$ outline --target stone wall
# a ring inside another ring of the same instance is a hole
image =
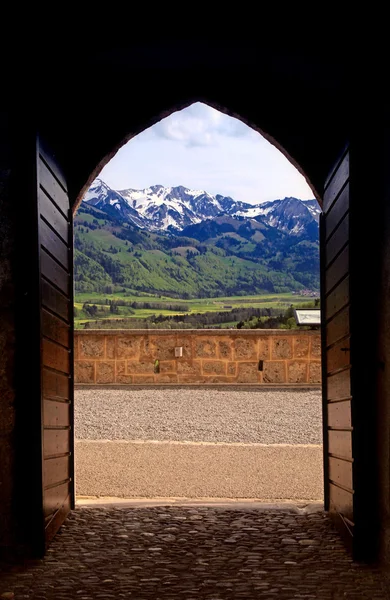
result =
[[[216,383],[281,385],[302,384],[319,385],[321,380],[321,350],[320,333],[316,331],[282,330],[115,330],[75,331],[75,384],[183,384]],[[175,348],[182,348],[182,356],[175,358]]]

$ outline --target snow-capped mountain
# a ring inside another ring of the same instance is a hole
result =
[[[122,220],[127,221],[139,227],[145,228],[146,223],[137,210],[131,207],[127,201],[123,198],[121,194],[111,188],[100,179],[96,179],[92,184],[84,196],[83,201],[100,209],[109,214]]]
[[[313,224],[312,228],[318,232],[318,227],[319,217],[321,210],[316,200],[303,201],[292,197],[281,199],[256,205],[252,205],[248,208],[228,213],[238,216],[243,216],[249,218],[262,217],[262,221],[268,225],[284,232],[299,235],[306,232],[308,225]]]
[[[310,232],[310,237],[318,237],[318,224],[320,209],[316,200],[302,201],[295,198],[287,198],[255,205],[238,201],[218,194],[214,196],[205,191],[188,189],[183,186],[167,187],[156,185],[141,190],[131,189],[114,191],[100,179],[96,179],[90,187],[83,200],[110,214],[143,228],[156,231],[163,230],[178,232],[191,225],[197,224],[220,215],[227,215],[255,219],[279,230],[296,235]]]

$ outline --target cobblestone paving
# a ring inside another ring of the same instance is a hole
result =
[[[306,514],[298,510],[250,510],[209,507],[171,507],[115,508],[79,508],[71,515],[51,546],[46,558],[23,568],[19,567],[3,573],[0,586],[0,598],[27,598],[35,600],[82,600],[127,598],[139,600],[160,600],[301,599],[388,599],[379,569],[354,564],[344,549],[328,518],[321,512]]]

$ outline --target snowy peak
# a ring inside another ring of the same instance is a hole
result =
[[[252,205],[248,208],[242,208],[233,214],[250,218],[260,218],[268,225],[284,232],[297,235],[304,233],[310,224],[314,231],[318,230],[319,215],[321,210],[316,200],[303,201],[292,197],[287,197],[282,200],[276,200],[256,205]]]
[[[318,237],[318,223],[321,210],[316,200],[304,201],[291,197],[255,205],[240,201],[218,194],[214,196],[203,190],[193,190],[180,185],[173,187],[165,187],[161,185],[154,185],[141,190],[131,188],[117,191],[113,190],[100,179],[96,179],[85,195],[83,201],[109,213],[119,219],[149,230],[178,232],[189,226],[223,215],[239,218],[255,219],[281,231],[298,236],[310,231],[310,238]]]
[[[129,205],[119,192],[112,189],[100,179],[96,179],[92,184],[84,196],[83,201],[96,207],[118,218],[118,219],[128,221],[139,227],[144,227],[145,223],[136,210]]]

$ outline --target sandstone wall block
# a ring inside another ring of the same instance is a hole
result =
[[[232,376],[236,376],[237,372],[237,363],[235,362],[228,362],[227,365],[227,375]]]
[[[100,384],[109,383],[115,383],[115,361],[97,361],[96,366],[96,383],[102,383]]]
[[[231,385],[232,381],[231,378],[226,376],[210,376],[206,377],[206,383],[215,384],[220,383],[218,384],[226,383],[230,383]]]
[[[181,375],[200,375],[201,369],[200,361],[185,361],[180,360],[177,364],[177,373]]]
[[[136,384],[151,384],[155,383],[155,381],[154,376],[150,375],[134,375],[133,378],[133,383]]]
[[[321,361],[315,362],[314,361],[310,363],[309,368],[309,382],[312,383],[320,383],[321,381]]]
[[[158,383],[177,383],[178,377],[176,374],[165,374],[161,375],[157,375],[155,379],[155,382]]]
[[[258,383],[259,379],[258,362],[243,362],[238,364],[238,369],[237,382],[242,383]]]
[[[187,358],[189,359],[193,358],[193,355],[192,340],[191,336],[178,336],[176,339],[175,346],[178,347],[182,347],[183,349],[183,358]]]
[[[177,369],[177,363],[174,361],[161,361],[159,364],[160,372],[161,374],[168,373],[176,373]]]
[[[108,336],[110,335],[104,337],[106,337],[106,358],[110,359],[114,359],[115,357],[115,349],[116,343],[115,341],[116,337],[114,336]]]
[[[232,356],[232,341],[230,340],[226,340],[222,341],[219,341],[218,344],[219,354],[220,358],[227,359],[231,360]]]
[[[226,373],[226,363],[222,361],[212,360],[203,360],[202,365],[203,374],[206,375],[212,375],[210,374],[219,375],[225,375]]]
[[[261,360],[269,360],[270,358],[270,341],[269,337],[260,337],[258,341],[259,346],[258,351],[258,359]]]
[[[305,361],[291,361],[288,365],[288,381],[291,383],[307,383],[307,377],[308,379],[307,371],[308,363]]]
[[[178,383],[196,384],[201,383],[207,383],[208,379],[208,378],[203,376],[197,375],[178,375],[177,377]]]
[[[272,359],[288,359],[292,358],[293,354],[292,347],[292,338],[286,337],[280,337],[278,336],[272,339]]]
[[[262,377],[264,383],[286,383],[286,366],[284,361],[271,361],[265,363],[263,373],[263,379]]]
[[[115,379],[116,383],[125,384],[129,384],[133,383],[133,378],[132,376],[127,374],[126,369],[126,361],[123,360],[121,361],[116,360],[116,375]]]
[[[154,373],[154,363],[149,361],[142,361],[128,360],[127,363],[127,373],[130,374],[139,373],[143,373],[147,374],[150,373]]]
[[[162,337],[155,336],[150,338],[151,344],[149,348],[149,356],[154,360],[169,360],[174,358],[174,349],[176,346],[176,340],[174,336]]]
[[[294,338],[294,358],[308,358],[309,354],[310,344],[310,339],[307,337],[298,337]]]
[[[75,367],[74,365],[75,375],[75,379],[76,383],[95,383],[95,367],[96,361],[90,360],[79,360],[75,362]]]
[[[234,340],[234,358],[237,360],[242,360],[257,359],[257,340],[252,338],[246,338],[238,338]]]
[[[201,358],[213,358],[217,356],[217,348],[216,343],[214,339],[206,338],[199,338],[195,337],[195,349],[194,356]]]
[[[78,360],[79,358],[79,336],[75,335],[74,338],[74,360]],[[0,345],[0,349],[2,352],[1,343]]]
[[[127,358],[134,358],[138,357],[140,349],[140,340],[139,336],[123,335],[118,335],[117,340],[116,357],[120,359]]]
[[[79,359],[88,358],[104,358],[105,354],[105,340],[104,336],[96,335],[89,336],[82,336],[79,342]]]
[[[316,336],[312,336],[311,339],[311,346],[310,357],[313,358],[321,358],[321,340],[320,335]]]

